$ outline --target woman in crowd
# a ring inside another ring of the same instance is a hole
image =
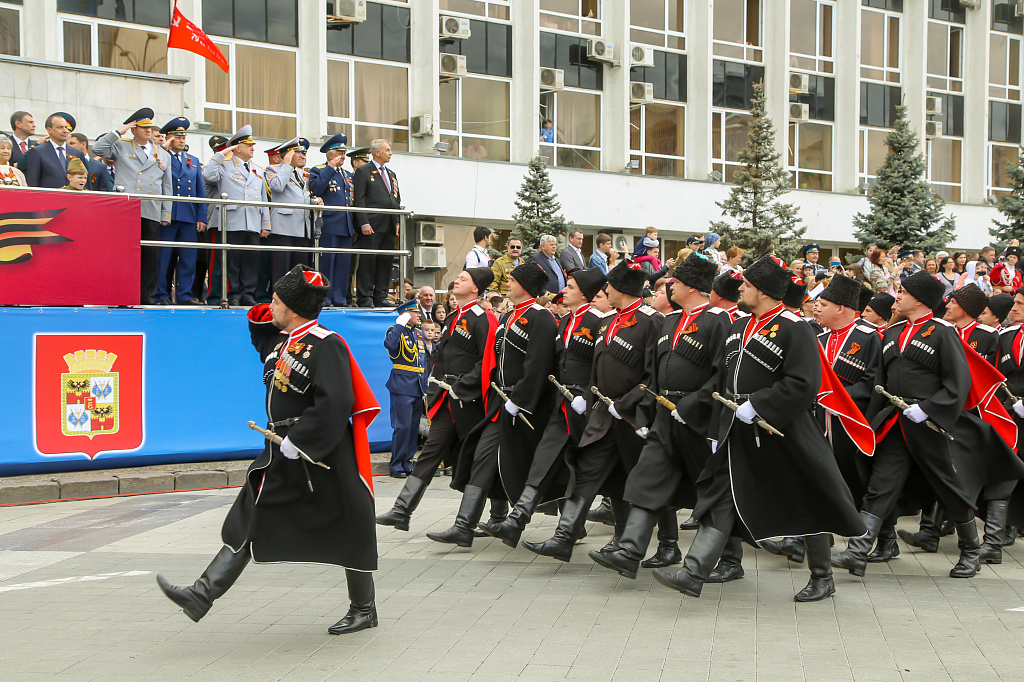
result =
[[[956,251],[953,256],[954,264],[954,271],[959,275],[965,272],[968,259],[968,254],[965,252]]]
[[[745,250],[739,247],[734,245],[727,250],[725,256],[725,262],[720,269],[720,273],[742,272],[740,265],[741,260],[745,254]],[[684,256],[681,260],[685,260]]]
[[[930,257],[925,260],[924,266],[924,270],[930,274],[934,276],[938,274],[938,263],[937,259],[933,257]]]
[[[993,288],[990,279],[988,275],[989,269],[988,263],[984,261],[971,261],[966,264],[965,273],[958,278],[955,288],[958,289],[968,284],[976,284],[986,295],[991,296],[993,292]]]
[[[13,152],[13,144],[10,139],[5,135],[0,135],[0,183],[7,185],[28,186],[27,180],[22,171],[9,163]]]
[[[957,279],[957,275],[955,271],[955,262],[953,258],[949,256],[944,256],[939,263],[939,272],[936,276],[943,285],[945,289],[943,296],[948,296],[954,290]]]
[[[892,283],[897,276],[894,271],[893,262],[888,253],[880,249],[876,249],[870,256],[870,260],[873,266],[870,275],[870,280],[872,288],[876,293],[892,293]]]

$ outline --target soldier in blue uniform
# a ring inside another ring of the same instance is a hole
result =
[[[172,187],[174,196],[197,197],[206,198],[205,186],[202,177],[202,168],[198,158],[186,152],[186,134],[191,122],[183,117],[178,117],[166,123],[159,131],[167,137],[166,148],[171,157]],[[177,288],[176,303],[181,304],[198,305],[202,303],[194,297],[192,289],[195,275],[197,250],[192,248],[159,248],[158,280],[153,302],[159,305],[171,304],[169,293],[173,269],[177,270]],[[198,242],[198,231],[205,231],[207,224],[207,204],[176,202],[172,204],[170,224],[160,226],[160,241]]]
[[[353,186],[353,174],[342,168],[347,156],[347,135],[336,134],[325,142],[319,150],[327,156],[327,162],[316,166],[310,171],[309,188],[311,195],[321,198],[326,206],[352,206]],[[333,284],[326,303],[327,306],[347,306],[350,287],[350,269],[352,256],[348,254],[324,253],[320,259],[320,269]],[[324,212],[323,225],[320,237],[320,246],[330,248],[351,248],[355,232],[353,214],[349,212]]]
[[[420,420],[423,410],[423,398],[426,394],[427,376],[424,368],[425,356],[425,342],[419,329],[420,315],[416,300],[411,300],[396,308],[399,315],[395,324],[386,331],[384,345],[393,364],[389,379],[386,384],[391,396],[390,403],[391,423],[393,430],[392,449],[389,467],[390,477],[406,479],[413,469],[412,460],[415,454]]]

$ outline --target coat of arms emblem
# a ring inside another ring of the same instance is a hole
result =
[[[91,439],[98,434],[118,432],[118,373],[111,370],[117,359],[116,354],[97,349],[87,349],[65,354],[63,358],[69,372],[61,374],[62,392],[62,410],[64,417],[62,431],[65,436],[83,435]]]

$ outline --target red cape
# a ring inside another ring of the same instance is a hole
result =
[[[818,344],[821,369],[821,384],[818,394],[818,403],[832,415],[836,416],[855,445],[864,455],[873,456],[875,447],[875,435],[868,422],[848,393],[828,361],[820,344]]]

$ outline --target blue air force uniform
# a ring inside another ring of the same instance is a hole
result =
[[[192,288],[195,275],[197,250],[192,248],[167,248],[161,247],[159,257],[157,289],[154,298],[156,303],[168,301],[173,270],[177,269],[177,304],[190,303],[194,300]],[[172,204],[170,224],[160,226],[160,241],[198,242],[197,223],[207,223],[207,204],[176,202]],[[202,177],[202,167],[198,158],[185,152],[175,153],[167,150],[171,157],[172,190],[175,196],[206,198],[205,184]],[[185,135],[190,123],[187,118],[177,117],[163,126],[160,131],[167,136]]]
[[[310,172],[309,183],[310,194],[320,197],[326,206],[352,206],[353,186],[353,174],[340,167],[335,168],[325,163],[314,167]],[[323,253],[320,259],[320,270],[332,284],[325,306],[346,306],[350,287],[351,254]],[[355,231],[353,214],[349,212],[324,212],[320,246],[330,248],[352,248]],[[345,151],[348,136],[337,134],[330,138],[320,149],[323,154],[333,150]]]
[[[423,411],[423,400],[427,386],[427,374],[425,370],[425,345],[423,337],[419,329],[408,325],[408,309],[416,305],[416,301],[411,301],[395,309],[401,313],[396,324],[386,331],[384,345],[393,364],[392,370],[386,385],[390,393],[391,425],[393,429],[392,451],[389,470],[392,475],[406,475],[413,470],[412,458],[415,454],[420,421]]]

